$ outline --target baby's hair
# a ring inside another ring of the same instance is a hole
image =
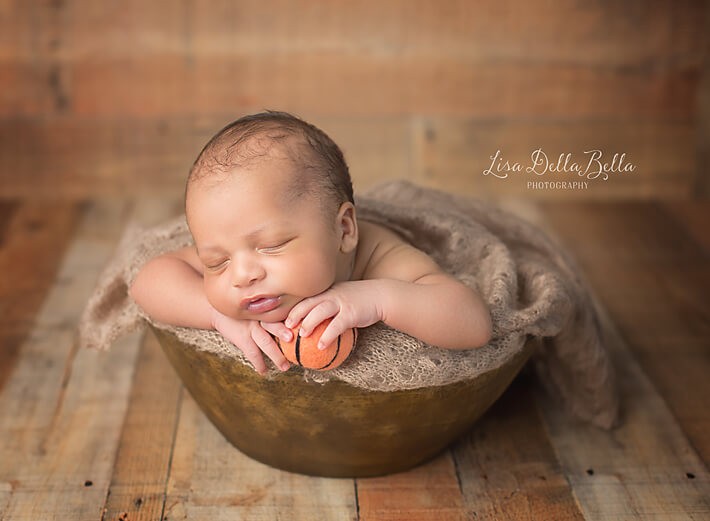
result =
[[[285,112],[267,110],[262,112],[242,117],[224,127],[205,145],[191,167],[186,186],[186,193],[195,182],[206,178],[223,179],[235,167],[247,167],[260,159],[270,156],[273,146],[280,145],[280,150],[285,150],[297,173],[286,192],[289,202],[307,194],[316,196],[325,212],[335,212],[343,202],[349,201],[354,204],[352,181],[341,149],[323,131],[295,116]]]

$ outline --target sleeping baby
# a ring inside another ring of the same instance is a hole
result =
[[[179,326],[216,330],[243,352],[259,374],[267,372],[263,353],[282,371],[290,367],[272,336],[291,341],[291,327],[300,324],[299,334],[305,338],[324,320],[332,318],[318,345],[327,346],[350,327],[363,328],[379,321],[434,346],[447,349],[468,349],[486,345],[491,337],[491,317],[480,295],[444,271],[428,256],[388,228],[358,218],[349,171],[340,148],[321,130],[287,113],[270,111],[242,117],[217,133],[203,148],[189,172],[185,196],[185,215],[195,245],[158,256],[143,265],[128,293],[154,321]]]

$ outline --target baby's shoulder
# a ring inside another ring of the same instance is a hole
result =
[[[361,244],[366,261],[363,262],[361,279],[390,278],[412,281],[424,275],[441,271],[436,262],[424,252],[416,248],[393,230],[384,226],[370,221],[360,220],[358,224]]]
[[[383,225],[370,221],[359,219],[358,223],[360,240],[365,244],[375,248],[380,248],[392,245],[403,244],[408,244],[402,237],[391,229]]]

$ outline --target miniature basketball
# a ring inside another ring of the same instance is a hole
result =
[[[315,328],[308,337],[300,337],[298,333],[301,323],[291,328],[294,337],[288,342],[275,337],[278,346],[287,360],[303,367],[318,370],[331,370],[342,364],[347,358],[351,352],[357,339],[357,328],[352,328],[342,333],[339,337],[323,350],[319,350],[317,346],[319,339],[333,318],[328,318]]]

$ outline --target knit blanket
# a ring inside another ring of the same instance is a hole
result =
[[[618,398],[610,358],[589,292],[574,262],[563,248],[536,226],[490,203],[419,186],[404,180],[387,181],[355,197],[358,218],[389,227],[413,245],[431,256],[441,268],[480,294],[491,312],[494,336],[487,346],[468,350],[447,350],[432,346],[380,322],[359,330],[357,345],[347,362],[327,373],[303,369],[304,378],[317,382],[337,379],[368,390],[391,391],[449,384],[478,376],[510,361],[522,349],[532,347],[530,361],[541,383],[572,414],[607,430],[615,425],[618,415]],[[127,228],[113,258],[103,272],[79,322],[79,342],[86,348],[108,349],[116,338],[149,324],[171,332],[188,345],[249,365],[243,354],[217,332],[159,324],[146,316],[126,292],[143,263],[162,253],[193,244],[184,216],[145,230],[133,224]],[[280,372],[266,359],[270,370],[266,377],[274,377]]]

